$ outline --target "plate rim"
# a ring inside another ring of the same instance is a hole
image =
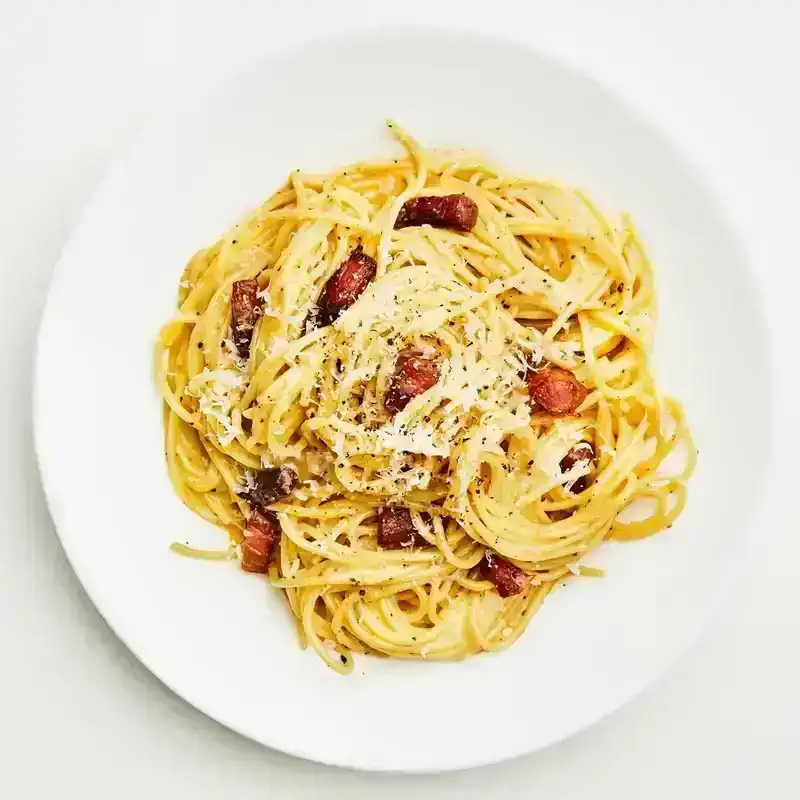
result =
[[[712,598],[685,634],[679,647],[612,705],[587,717],[579,728],[558,734],[542,744],[516,748],[499,757],[457,759],[447,758],[434,767],[406,765],[396,768],[326,757],[323,753],[283,744],[279,739],[229,718],[224,709],[190,686],[178,688],[177,682],[167,677],[170,670],[159,663],[158,655],[140,644],[137,632],[125,627],[125,620],[107,612],[108,608],[75,541],[75,531],[60,510],[58,482],[53,480],[52,455],[44,439],[42,418],[47,414],[48,401],[42,387],[46,380],[43,371],[45,341],[59,282],[65,278],[66,265],[101,200],[123,166],[165,126],[173,122],[199,101],[206,101],[231,84],[268,65],[303,56],[331,40],[330,36],[316,35],[284,50],[260,52],[246,67],[226,74],[187,94],[144,124],[129,144],[115,154],[65,240],[49,280],[36,335],[31,392],[34,452],[47,508],[68,563],[101,618],[117,638],[160,683],[199,712],[233,732],[276,751],[324,765],[362,771],[395,774],[435,774],[498,764],[549,748],[598,724],[655,686],[693,648],[726,599],[760,533],[755,523],[756,512],[767,506],[768,477],[775,465],[775,435],[779,414],[775,388],[777,356],[775,330],[769,316],[770,296],[758,281],[758,262],[748,247],[743,248],[742,261],[751,280],[767,343],[768,408],[773,420],[763,443],[764,461],[756,490],[757,498],[726,572],[720,573]],[[467,42],[490,46],[499,44],[546,63],[588,84],[650,133],[698,177],[697,182],[722,228],[732,234],[734,243],[748,243],[713,181],[687,150],[653,120],[648,113],[607,84],[554,52],[536,48],[536,42],[518,40],[505,33],[486,33],[470,28],[406,24],[398,27],[384,25],[355,26],[336,36],[338,44],[367,35],[398,39],[407,38]]]

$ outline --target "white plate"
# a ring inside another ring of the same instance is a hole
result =
[[[726,583],[743,547],[768,448],[761,425],[750,428],[750,401],[740,385],[744,368],[750,385],[769,383],[765,324],[734,231],[725,226],[693,174],[660,135],[591,81],[516,45],[469,35],[403,32],[362,35],[350,41],[329,41],[261,66],[154,127],[103,182],[56,269],[41,330],[35,403],[38,454],[50,507],[66,552],[85,588],[113,629],[160,679],[206,714],[266,745],[321,762],[378,770],[435,771],[491,763],[543,747],[583,728],[624,703],[661,673],[693,639]],[[382,126],[392,115],[426,144],[478,146],[512,169],[580,184],[609,210],[632,210],[657,263],[661,303],[657,370],[663,387],[684,399],[700,448],[699,469],[691,484],[688,509],[671,531],[641,543],[605,546],[593,561],[609,570],[605,580],[576,582],[551,596],[518,645],[503,653],[449,665],[359,658],[354,675],[345,679],[299,648],[284,602],[260,577],[243,575],[234,564],[211,564],[179,558],[167,549],[171,541],[220,542],[222,534],[187,511],[173,494],[164,466],[159,402],[151,376],[151,349],[158,327],[172,311],[177,282],[186,259],[274,190],[292,168],[322,170],[351,160],[398,151]]]

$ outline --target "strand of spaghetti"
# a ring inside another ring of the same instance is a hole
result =
[[[172,390],[167,379],[170,363],[169,364],[170,355],[169,350],[164,348],[163,349],[160,344],[156,346],[156,356],[155,360],[156,370],[156,384],[166,404],[174,414],[190,425],[196,424],[197,420],[196,416],[185,409],[181,403],[179,398]]]
[[[394,226],[401,208],[406,201],[419,194],[425,184],[427,173],[424,151],[412,137],[395,123],[387,122],[389,129],[407,150],[409,155],[416,167],[416,176],[413,183],[409,183],[407,189],[396,197],[389,206],[383,228],[380,235],[377,264],[377,276],[381,277],[385,273],[389,259],[389,249]]]
[[[271,211],[264,215],[267,220],[312,220],[330,222],[351,228],[371,233],[378,233],[373,225],[360,219],[344,214],[339,214],[328,211],[320,211],[305,207],[307,208],[285,209]]]

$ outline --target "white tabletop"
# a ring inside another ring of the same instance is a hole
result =
[[[580,66],[639,106],[691,156],[741,225],[764,272],[765,291],[780,314],[772,318],[785,359],[775,387],[785,408],[799,394],[796,347],[797,189],[799,171],[797,0],[528,0],[524,2],[270,2],[266,0],[140,0],[136,2],[4,0],[0,4],[0,334],[4,357],[0,411],[5,437],[0,452],[0,529],[5,547],[0,564],[0,798],[229,798],[516,797],[518,792],[556,798],[736,798],[800,796],[800,625],[797,620],[800,525],[792,509],[794,473],[788,471],[772,491],[783,499],[759,520],[760,536],[732,596],[700,641],[662,681],[613,717],[558,747],[497,767],[440,776],[416,777],[366,775],[320,767],[267,751],[198,714],[154,679],[111,633],[84,594],[65,559],[46,511],[32,453],[29,392],[34,336],[49,276],[65,239],[113,156],[175,98],[246,66],[268,49],[286,48],[304,38],[361,26],[426,22],[504,32]],[[755,411],[732,436],[758,435],[763,423]],[[793,443],[797,431],[786,427],[783,440]]]

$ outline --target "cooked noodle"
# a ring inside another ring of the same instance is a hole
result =
[[[652,374],[651,349],[656,312],[652,267],[630,219],[609,220],[582,193],[552,183],[504,175],[470,152],[426,150],[396,125],[389,124],[407,154],[394,160],[361,162],[326,175],[295,174],[255,213],[191,259],[182,275],[176,315],[162,329],[156,357],[159,387],[164,397],[167,462],[174,489],[188,508],[227,531],[233,548],[242,543],[248,514],[247,485],[256,470],[290,464],[301,480],[291,495],[273,505],[282,535],[268,574],[297,618],[300,635],[336,671],[349,672],[354,651],[404,658],[459,659],[482,650],[500,650],[516,640],[550,591],[571,576],[601,574],[582,562],[606,539],[638,539],[668,528],[682,510],[695,455],[680,403],[659,393]],[[306,332],[305,323],[327,281],[358,244],[377,261],[377,276],[335,323]],[[476,201],[480,218],[469,233],[425,225],[393,229],[405,201],[423,195],[463,194]],[[532,406],[525,375],[544,361],[568,370],[590,391],[575,413],[558,417]],[[398,356],[410,347],[442,355],[438,382],[393,416],[384,405]],[[264,306],[246,360],[230,338],[232,284],[255,277]],[[376,510],[386,505],[403,505],[428,546],[400,549],[378,548]],[[520,593],[503,599],[479,567],[488,549],[520,567],[531,580]],[[584,441],[597,456],[564,473],[562,459]],[[680,468],[665,472],[664,460],[675,451]],[[619,518],[633,503],[643,509],[634,519]],[[208,557],[225,560],[232,552],[222,547]]]

